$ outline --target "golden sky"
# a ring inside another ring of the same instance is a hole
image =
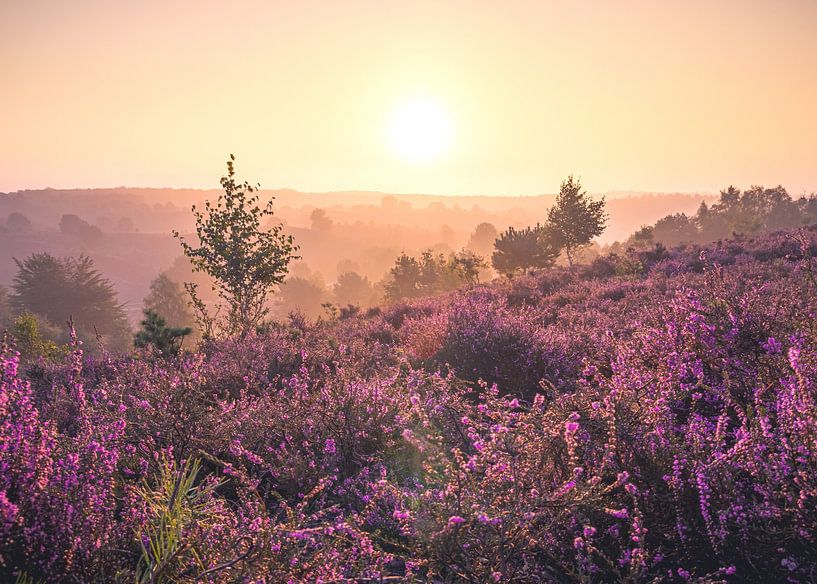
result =
[[[728,185],[783,184],[793,193],[817,191],[817,0],[655,1],[356,1],[0,0],[0,189],[105,186],[216,186],[228,153],[236,154],[239,173],[267,187],[316,191],[357,189],[444,194],[531,194],[555,191],[567,173],[578,174],[590,190],[716,191]],[[427,155],[413,156],[405,132],[426,130],[442,136]],[[415,119],[405,113],[430,109],[434,112]]]

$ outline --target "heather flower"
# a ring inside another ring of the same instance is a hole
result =
[[[768,339],[761,344],[762,348],[768,353],[772,355],[779,354],[782,352],[782,344],[773,337],[769,337]]]
[[[452,559],[476,581],[537,580],[547,571],[540,548],[547,544],[549,559],[594,581],[707,579],[732,576],[751,564],[753,576],[763,581],[807,580],[807,567],[817,563],[813,495],[817,490],[817,445],[814,440],[817,351],[813,326],[817,302],[802,274],[779,262],[754,260],[753,251],[775,252],[775,242],[761,238],[739,243],[735,262],[722,261],[727,249],[706,249],[724,268],[701,273],[697,265],[698,248],[672,251],[673,257],[641,274],[584,281],[578,273],[529,276],[390,308],[381,315],[253,335],[244,340],[212,341],[200,352],[169,361],[71,354],[65,363],[30,370],[10,350],[0,354],[0,563],[54,580],[102,581],[135,577],[132,558],[118,550],[141,549],[156,503],[143,490],[155,487],[161,461],[202,457],[197,485],[218,484],[206,497],[207,518],[186,527],[183,539],[201,557],[174,569],[169,577],[195,579],[191,565],[223,566],[253,543],[252,561],[237,564],[248,581],[345,581],[391,577],[420,580],[428,574],[449,574]],[[418,369],[400,335],[400,312],[411,325],[412,342],[428,338],[440,343]]]
[[[460,516],[455,515],[450,517],[449,516],[448,523],[449,525],[454,526],[458,526],[464,523],[465,519],[464,518]]]

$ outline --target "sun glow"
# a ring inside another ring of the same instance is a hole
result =
[[[412,163],[428,163],[436,161],[442,157],[450,148],[453,136],[453,129],[448,113],[437,103],[430,100],[419,100],[405,104],[394,112],[391,118],[388,130],[390,143],[395,152],[403,159]]]

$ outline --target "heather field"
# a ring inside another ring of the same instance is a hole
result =
[[[206,342],[197,350],[165,358],[148,348],[122,356],[89,354],[78,341],[64,361],[20,360],[13,347],[3,347],[0,395],[0,573],[3,581],[52,582],[813,582],[817,580],[817,290],[812,256],[817,250],[817,230],[801,231],[605,257],[583,266],[550,269],[363,312],[347,311],[315,322],[295,317],[242,338]]]

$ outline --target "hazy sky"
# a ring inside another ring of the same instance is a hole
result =
[[[551,1],[332,1],[0,0],[0,189],[103,186],[216,186],[228,153],[235,152],[239,173],[267,187],[318,191],[352,189],[449,194],[530,194],[555,191],[566,174],[577,173],[592,192],[613,189],[716,191],[728,185],[783,184],[792,192],[817,191],[817,0]],[[433,144],[433,155],[415,160],[398,143],[412,138],[393,134],[395,120],[418,104],[431,104],[435,116],[417,119],[419,132],[445,132],[445,144]]]

